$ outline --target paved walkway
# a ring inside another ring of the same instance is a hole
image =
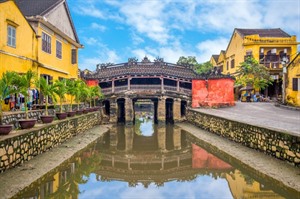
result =
[[[275,129],[288,132],[289,133],[300,137],[300,110],[292,110],[274,106],[274,103],[267,103],[259,102],[255,103],[251,102],[250,103],[240,102],[236,102],[236,106],[232,107],[213,109],[202,108],[192,109],[201,112],[241,122],[246,123],[257,126]]]

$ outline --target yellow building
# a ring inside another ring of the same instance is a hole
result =
[[[19,73],[24,73],[30,69],[37,73],[38,76],[46,78],[50,82],[55,80],[64,78],[69,79],[78,79],[78,49],[84,47],[80,44],[67,4],[65,0],[38,1],[30,0],[0,0],[0,75],[7,70],[15,71]]]
[[[290,62],[287,66],[287,76],[286,97],[286,101],[289,105],[298,106],[300,107],[300,52],[298,52],[296,57],[292,60]]]
[[[14,70],[18,72],[24,72],[32,68],[37,68],[37,57],[35,52],[36,40],[36,35],[34,31],[21,12],[16,5],[14,1],[0,1],[0,75],[4,72],[8,70]]]
[[[259,61],[259,63],[265,65],[270,72],[274,80],[275,80],[273,84],[263,91],[261,91],[265,96],[276,97],[282,94],[282,61],[285,56],[288,60],[292,60],[296,56],[297,52],[297,45],[299,44],[296,39],[296,36],[291,36],[279,28],[275,29],[240,29],[236,28],[233,32],[232,36],[225,52],[225,58],[222,64],[220,62],[218,66],[223,66],[223,70],[222,70],[224,74],[230,74],[234,75],[239,65],[244,61],[247,56],[251,56],[255,59]],[[222,51],[218,59],[220,59]]]
[[[72,78],[76,79],[78,76],[78,55],[77,57],[78,48],[82,48],[77,35],[67,4],[65,0],[38,1],[28,0],[27,1],[21,0],[15,0],[15,2],[34,30],[36,34],[36,44],[35,46],[36,60],[39,64],[37,70],[38,75],[42,75],[47,78],[55,80],[61,78]]]

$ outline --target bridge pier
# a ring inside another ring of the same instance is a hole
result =
[[[157,134],[158,144],[158,148],[162,151],[166,151],[166,130],[165,125],[158,125]]]
[[[117,108],[117,102],[115,98],[111,99],[110,100],[110,115],[109,122],[112,123],[117,123],[118,118],[117,115],[118,111],[117,110],[118,106]]]
[[[134,134],[133,129],[132,127],[125,127],[125,151],[128,152],[132,151],[133,147]]]
[[[164,97],[162,97],[158,99],[157,112],[157,116],[158,124],[165,124],[166,120],[166,98]]]
[[[133,100],[131,98],[127,97],[125,99],[125,119],[126,125],[132,125],[133,123],[134,117],[134,113]]]
[[[173,104],[173,118],[174,122],[178,122],[181,121],[181,99],[179,98],[175,98]]]
[[[174,126],[173,133],[173,141],[174,149],[176,150],[180,150],[181,148],[181,128],[177,127],[178,126]]]

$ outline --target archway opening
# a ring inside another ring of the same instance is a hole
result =
[[[186,116],[186,112],[187,102],[184,100],[182,100],[181,103],[181,117],[182,117]]]
[[[173,108],[174,100],[170,98],[167,98],[166,101],[166,123],[174,123],[173,114]]]
[[[102,100],[103,112],[104,114],[108,116],[110,116],[110,104],[109,100],[104,100],[103,102]]]
[[[121,98],[117,100],[117,119],[118,123],[125,123],[125,99],[123,98]]]

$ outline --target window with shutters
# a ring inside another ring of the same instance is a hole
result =
[[[62,43],[61,42],[57,40],[56,43],[56,57],[60,59],[62,59]]]
[[[300,89],[300,78],[293,78],[292,84],[293,82],[292,89],[294,91],[299,91]]]
[[[77,62],[77,50],[76,49],[72,49],[71,52],[71,62],[72,64],[76,64]]]
[[[8,25],[7,28],[7,45],[12,47],[16,47],[16,28],[14,26]]]
[[[233,58],[231,61],[231,68],[234,68],[235,66],[235,62]]]
[[[43,32],[42,35],[42,50],[47,53],[51,54],[51,37],[47,34]]]

